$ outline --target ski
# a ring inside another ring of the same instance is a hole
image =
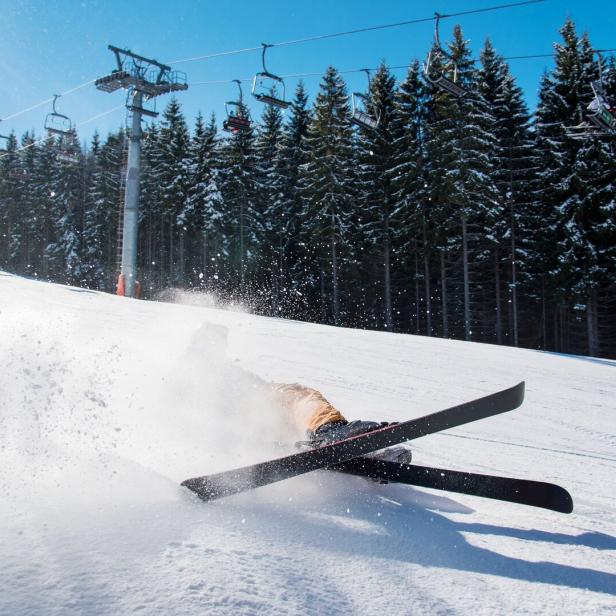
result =
[[[568,491],[560,486],[545,482],[488,475],[415,465],[408,465],[366,457],[359,457],[329,468],[329,469],[355,475],[367,477],[385,482],[400,483],[476,496],[543,508],[563,513],[571,513],[573,509],[573,501]]]
[[[524,397],[524,382],[515,386],[493,394],[415,419],[381,428],[310,450],[292,454],[284,457],[214,474],[187,479],[182,484],[206,501],[227,496],[273,483],[325,467],[332,466],[380,449],[512,410],[520,406]]]

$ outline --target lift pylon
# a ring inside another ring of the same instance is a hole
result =
[[[160,95],[187,89],[186,74],[179,71],[172,71],[169,66],[124,49],[109,45],[108,49],[113,52],[116,62],[116,67],[111,73],[96,80],[95,85],[99,90],[109,93],[122,89],[128,89],[127,108],[133,115],[130,129],[124,198],[124,207],[121,268],[116,289],[118,294],[130,297],[138,297],[140,288],[136,275],[138,235],[140,167],[141,157],[141,120],[143,115],[156,117],[156,112],[144,107],[143,103]]]

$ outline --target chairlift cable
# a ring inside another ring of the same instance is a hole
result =
[[[554,52],[551,53],[513,56],[502,56],[502,60],[522,60],[529,59],[550,58],[554,57]],[[285,79],[294,78],[322,76],[324,71],[286,74],[279,76]],[[208,81],[199,81],[190,83],[191,86],[202,85],[224,85],[232,83],[238,80],[212,80]],[[409,63],[406,64],[393,66],[385,64],[385,68],[392,70],[400,70],[409,68]],[[359,73],[364,71],[364,68],[358,68],[354,69],[338,70],[339,74]],[[616,52],[616,48],[598,49],[597,52],[605,53]],[[248,82],[252,81],[253,77],[240,78],[240,82]],[[375,71],[378,69],[373,67],[368,70]]]
[[[0,119],[0,121],[6,121],[20,116],[28,112],[53,102],[54,98],[53,96],[22,110],[9,115]],[[95,79],[93,79],[88,81],[59,94],[58,96],[64,96],[70,94],[83,88],[94,83]]]
[[[274,43],[270,44],[269,47],[277,47],[286,46],[356,34],[367,32],[428,22],[436,20],[435,16],[431,16],[426,18],[421,18],[393,23],[355,29],[341,32],[318,35]],[[441,19],[449,18],[504,9],[533,4],[542,3],[547,0],[526,0],[524,1],[454,13],[440,15]],[[172,61],[167,64],[176,64],[208,59],[212,58],[262,50],[262,46],[252,47],[215,53]]]
[[[431,17],[405,21],[389,24],[358,29],[337,33],[314,36],[271,44],[272,47],[289,45],[318,40],[401,26],[434,21],[436,17]],[[547,0],[527,0],[525,1],[512,3],[448,14],[441,14],[441,19],[506,9],[527,5],[545,2]],[[175,64],[208,59],[262,50],[262,45],[251,47],[243,48],[176,60],[167,64]],[[38,103],[0,119],[0,121],[6,121],[20,116],[28,112],[53,102],[53,96]],[[552,57],[554,54],[539,54],[537,55],[504,57],[505,60],[531,59],[535,58]],[[219,80],[215,81],[194,82],[190,85],[221,85],[231,83],[233,80]],[[70,94],[95,82],[95,78],[61,93],[62,96]],[[284,76],[289,77],[315,76],[315,73],[305,73]],[[359,72],[360,68],[346,71],[341,71],[342,73]],[[601,49],[600,52],[614,52],[616,49]],[[246,78],[241,81],[248,81],[253,78]],[[388,67],[394,69],[406,67]]]
[[[513,56],[503,57],[504,60],[509,60],[532,59],[539,58],[554,57],[554,52],[549,54],[524,55],[517,56]],[[601,49],[593,50],[601,53],[605,53],[616,52],[616,47],[611,49]]]

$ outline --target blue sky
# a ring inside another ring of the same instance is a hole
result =
[[[433,12],[450,13],[504,4],[513,0],[391,0],[387,2],[314,0],[304,3],[276,0],[220,2],[201,0],[177,0],[173,2],[153,0],[0,0],[4,36],[0,37],[1,119],[111,71],[115,61],[106,46],[110,43],[165,62],[213,53],[335,32],[432,16]],[[487,37],[504,56],[549,53],[565,18],[571,15],[580,31],[588,31],[595,48],[616,48],[616,3],[612,0],[549,0],[538,4],[442,21],[441,38],[447,40],[454,24],[459,22],[476,56]],[[414,57],[423,59],[432,42],[431,22],[271,49],[268,53],[268,69],[280,75],[310,72],[322,73],[330,63],[342,71],[375,66],[382,60],[391,66],[406,65]],[[188,74],[188,83],[249,78],[261,67],[260,51],[172,65]],[[123,104],[124,93],[105,94],[91,85],[60,99],[58,109],[79,123]],[[190,124],[200,109],[206,117],[215,112],[222,119],[225,101],[237,97],[235,84],[214,85],[194,85],[178,95]],[[552,65],[549,58],[511,61],[512,70],[533,108],[541,73]],[[33,130],[42,135],[45,115],[51,108],[50,104],[0,123],[0,132]],[[88,139],[96,127],[103,134],[124,124],[126,110],[120,109],[83,126],[79,135]],[[344,75],[351,90],[364,90],[367,84],[364,73]],[[303,78],[312,98],[318,90],[319,77]],[[263,106],[256,102],[251,103],[254,118],[261,114]],[[169,96],[158,98],[158,111],[165,107]],[[291,94],[298,79],[286,79]],[[397,70],[396,77],[403,78],[405,70]],[[246,96],[251,84],[244,82]]]

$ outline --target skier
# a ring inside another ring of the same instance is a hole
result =
[[[308,440],[299,443],[304,446],[316,447],[374,430],[391,424],[385,422],[365,421],[361,420],[349,421],[317,390],[300,384],[271,383],[266,386],[273,401],[283,413],[290,414],[295,426],[305,434]],[[376,458],[410,465],[412,456],[411,450],[403,446],[384,449],[371,455]]]
[[[281,428],[286,427],[283,438],[305,437],[307,441],[301,441],[297,444],[304,447],[316,447],[386,426],[388,422],[363,421],[359,420],[349,421],[317,390],[298,383],[272,383],[230,361],[227,355],[227,328],[206,323],[193,336],[192,342],[187,351],[187,361],[202,361],[205,355],[210,362],[205,371],[218,383],[233,383],[233,388],[225,392],[225,398],[230,407],[242,407],[246,401],[242,399],[255,393],[264,395],[266,407],[274,407],[282,419]],[[403,446],[397,446],[382,450],[372,456],[378,458],[407,464],[411,463],[411,450]]]

